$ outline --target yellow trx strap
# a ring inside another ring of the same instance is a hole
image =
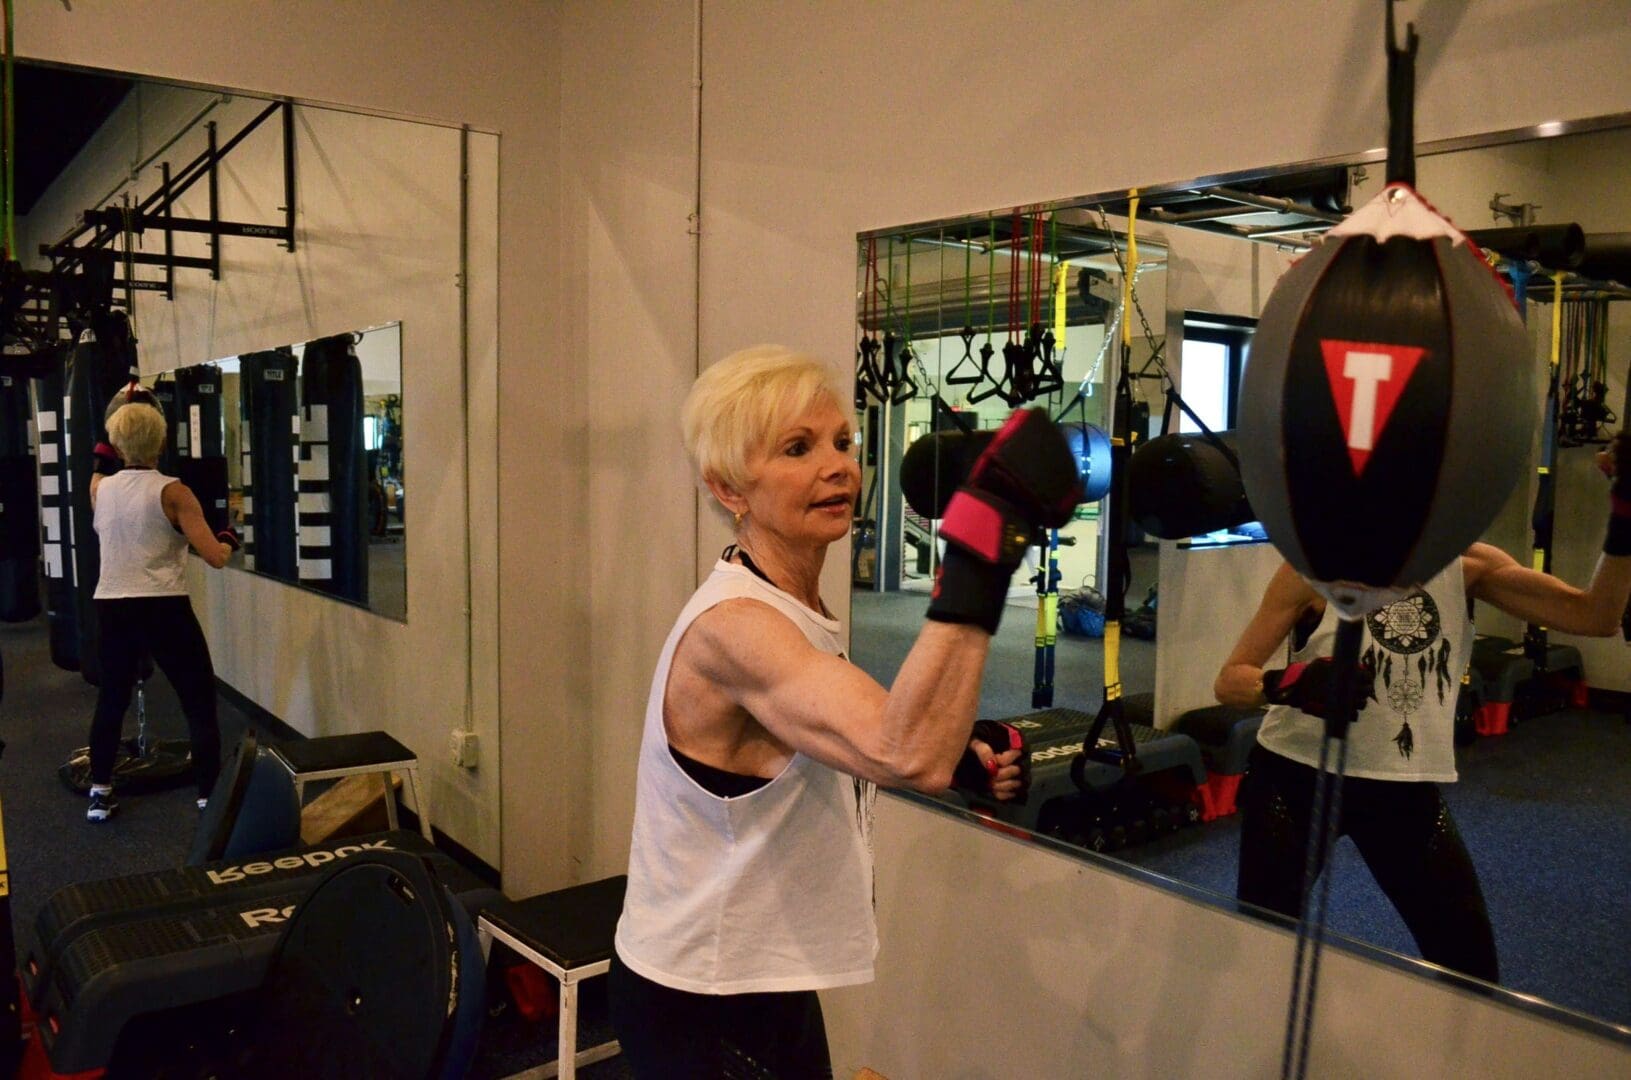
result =
[[[7,858],[4,840],[3,821],[0,821],[0,897],[9,897],[9,862]]]
[[[1122,695],[1122,687],[1119,674],[1120,621],[1108,620],[1105,625],[1103,644],[1104,670],[1109,678],[1105,689],[1105,702],[1119,700]]]
[[[1067,310],[1069,290],[1067,267],[1064,263],[1056,262],[1053,268],[1054,280],[1054,334],[1056,341],[1056,348],[1062,350],[1066,344]]]
[[[1133,314],[1133,283],[1138,261],[1136,237],[1136,216],[1140,200],[1135,189],[1129,203],[1128,216],[1129,220],[1127,233],[1128,249],[1124,272],[1122,295],[1122,344],[1130,347],[1132,339],[1131,332],[1131,325]]]
[[[1550,365],[1555,378],[1560,360],[1561,324],[1564,273],[1559,271],[1553,273],[1553,299],[1551,328]]]
[[[1058,593],[1051,591],[1039,597],[1034,645],[1039,648],[1056,645],[1057,640],[1058,610]],[[1045,575],[1049,574],[1049,568],[1046,558],[1047,547],[1043,546],[1044,560],[1040,572]]]

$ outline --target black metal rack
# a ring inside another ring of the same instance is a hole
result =
[[[208,144],[206,149],[173,176],[168,162],[162,163],[160,188],[135,204],[88,209],[81,215],[80,223],[56,243],[40,245],[39,253],[51,259],[50,280],[58,281],[84,271],[95,258],[111,256],[124,266],[124,275],[114,274],[113,291],[122,291],[126,308],[137,290],[163,292],[166,299],[174,300],[176,269],[204,269],[217,281],[221,274],[221,241],[224,236],[276,240],[290,252],[296,249],[295,230],[296,186],[294,151],[293,102],[287,99],[273,102],[223,144],[217,144],[217,125],[212,121],[206,125]],[[283,220],[276,224],[223,220],[220,215],[218,164],[274,114],[281,114],[284,188]],[[178,217],[172,212],[176,201],[202,179],[208,182],[208,217]],[[207,234],[210,254],[206,257],[175,255],[174,233]],[[151,230],[163,231],[164,253],[131,251],[128,239]],[[156,266],[164,268],[163,280],[136,278],[136,266]],[[127,242],[122,252],[115,246],[122,238]]]

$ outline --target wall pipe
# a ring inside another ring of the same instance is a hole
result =
[[[702,260],[702,187],[703,165],[702,157],[703,85],[703,0],[694,0],[692,103],[692,133],[693,189],[688,232],[692,240],[693,282],[693,377],[700,376],[702,369],[702,291],[701,282]],[[693,556],[701,550],[701,495],[692,502],[692,528],[695,544]]]
[[[458,279],[460,378],[463,469],[464,536],[464,582],[465,682],[462,727],[467,733],[474,730],[473,701],[474,690],[473,601],[473,531],[471,485],[469,362],[470,358],[469,327],[469,248],[470,126],[462,125],[459,132],[459,262]]]

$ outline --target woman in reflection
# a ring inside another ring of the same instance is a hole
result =
[[[1608,538],[1589,586],[1584,590],[1522,565],[1492,545],[1477,543],[1413,594],[1366,617],[1361,657],[1360,711],[1349,730],[1339,832],[1351,837],[1382,890],[1399,912],[1426,960],[1494,983],[1499,979],[1494,936],[1473,864],[1437,785],[1457,779],[1454,746],[1456,700],[1472,647],[1471,600],[1481,600],[1521,619],[1563,633],[1604,636],[1617,632],[1631,588],[1631,454],[1623,432],[1598,462],[1615,480]],[[1237,893],[1239,899],[1295,917],[1299,910],[1315,774],[1331,692],[1336,617],[1313,588],[1287,564],[1271,580],[1263,601],[1216,678],[1215,695],[1224,705],[1268,706],[1238,799],[1243,815]],[[1287,649],[1285,666],[1264,669],[1284,641]]]
[[[89,737],[92,783],[87,818],[94,823],[107,820],[117,809],[112,787],[113,771],[123,717],[128,706],[142,653],[147,650],[175,688],[188,724],[199,808],[203,808],[219,769],[220,746],[213,670],[208,646],[191,607],[185,583],[186,556],[190,544],[214,569],[224,566],[238,539],[229,530],[212,535],[196,495],[184,484],[155,470],[166,436],[166,420],[148,393],[136,388],[122,392],[106,422],[110,443],[97,444],[89,493],[100,550],[100,576],[94,593],[101,664],[99,694]]]
[[[817,990],[870,981],[876,947],[870,834],[875,784],[937,792],[947,788],[965,750],[997,797],[1013,797],[1021,785],[1020,750],[970,743],[984,662],[1019,551],[1005,549],[995,562],[955,547],[950,551],[926,622],[892,687],[886,689],[844,658],[840,625],[820,599],[819,581],[828,545],[848,535],[861,477],[846,394],[824,364],[778,346],[737,352],[699,377],[681,415],[686,448],[708,489],[735,521],[735,538],[679,616],[658,661],[647,705],[639,764],[628,887],[609,978],[612,1014],[625,1057],[639,1077],[826,1076],[831,1073]],[[1024,463],[996,463],[987,474],[1006,478],[1009,507],[1025,507],[1028,489],[1047,485],[1028,476]],[[1032,417],[1059,446],[1065,441],[1045,418]]]

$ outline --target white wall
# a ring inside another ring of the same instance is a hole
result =
[[[503,849],[507,887],[515,894],[616,869],[626,848],[636,727],[656,649],[697,571],[726,542],[721,522],[702,515],[678,455],[673,413],[691,368],[692,321],[700,315],[705,359],[760,340],[782,340],[848,364],[854,338],[854,234],[866,229],[1126,186],[1363,150],[1382,141],[1382,68],[1374,3],[1281,4],[1250,18],[1235,4],[1153,0],[1136,8],[1038,2],[950,8],[935,2],[707,5],[701,310],[688,297],[690,12],[681,4],[286,3],[266,8],[131,0],[114,10],[29,0],[18,11],[18,47],[26,54],[476,123],[500,131],[499,554]],[[1154,1039],[1119,1038],[1129,1002],[1180,1001],[1197,966],[1230,994],[1198,1030],[1226,1064],[1239,1039],[1278,1039],[1288,948],[1273,930],[1243,922],[1238,936],[1212,936],[1214,912],[1091,868],[1065,875],[1013,855],[1011,841],[908,808],[880,812],[885,983],[829,996],[829,1024],[839,1061],[908,1069],[893,1055],[908,1039],[959,1064],[941,1075],[1043,1074],[1060,1059],[1106,1074],[1138,1074]],[[1493,0],[1472,8],[1433,7],[1422,14],[1420,137],[1431,138],[1631,109],[1621,72],[1631,33],[1617,5]],[[1605,1074],[1624,1064],[1593,1043],[1496,1021],[1497,1009],[1405,979],[1358,979],[1350,959],[1329,957],[1320,1052],[1401,1074],[1455,1072],[1465,1057],[1494,1075],[1564,1061]],[[1049,965],[1013,971],[1011,941],[967,933],[971,911],[1030,924],[1060,913],[1118,912],[1108,939],[1155,962],[1106,965],[1086,926],[1052,942]],[[988,999],[969,996],[967,972],[982,973],[981,992],[1038,1018],[1036,1044],[1004,1060],[990,1045]],[[937,913],[950,905],[947,877],[915,873],[917,829],[949,839],[921,849],[933,870],[957,861],[957,919]],[[1020,26],[1050,30],[1026,36],[1028,81],[994,49]],[[845,553],[833,553],[827,597],[843,605]],[[1512,79],[1512,70],[1571,71],[1572,79]],[[1379,1047],[1373,1018],[1407,1014]],[[889,78],[910,46],[912,78]],[[1326,1075],[1361,1073],[1327,1057]]]

